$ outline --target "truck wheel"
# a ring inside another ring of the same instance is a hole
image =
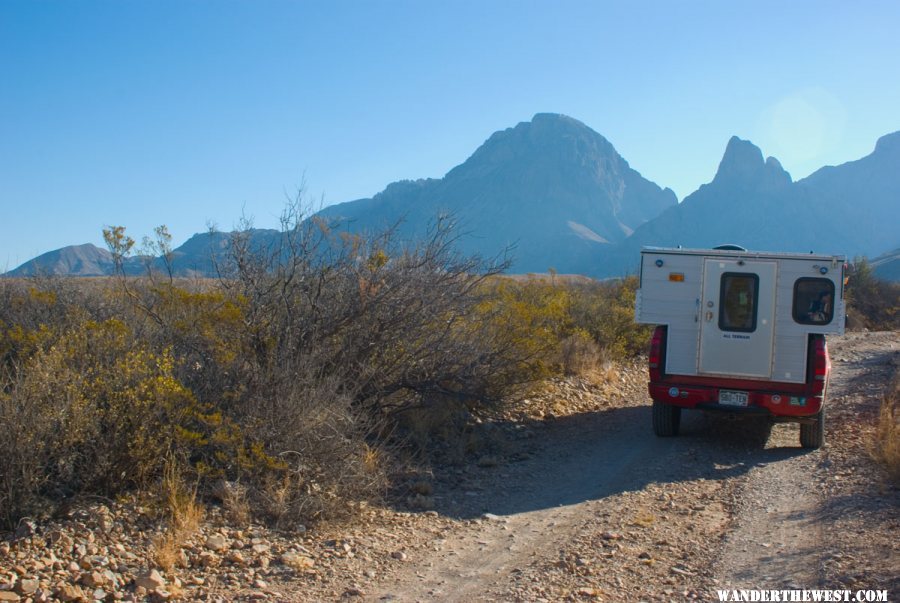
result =
[[[679,429],[682,408],[655,401],[654,400],[652,410],[653,428],[656,435],[662,437],[677,436]]]
[[[802,422],[800,425],[800,443],[803,448],[817,449],[824,445],[825,435],[824,427],[825,421],[824,407],[815,417],[815,422],[807,424]]]

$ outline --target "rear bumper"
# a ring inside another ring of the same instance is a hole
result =
[[[778,391],[777,384],[767,383],[765,388],[755,389],[742,389],[731,387],[701,386],[660,382],[650,382],[649,387],[650,397],[655,401],[684,408],[721,412],[799,419],[817,414],[822,407],[824,400],[823,395]],[[733,406],[719,403],[719,390],[737,390],[748,393],[748,406]]]

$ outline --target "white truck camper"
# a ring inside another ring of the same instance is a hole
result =
[[[674,436],[678,433],[682,408],[768,416],[772,421],[800,423],[800,444],[813,449],[824,444],[824,403],[830,369],[825,335],[843,333],[845,321],[844,283],[845,256],[748,251],[732,244],[711,249],[643,248],[641,252],[640,284],[635,303],[636,322],[657,325],[651,343],[649,392],[653,402],[653,429],[658,436]]]

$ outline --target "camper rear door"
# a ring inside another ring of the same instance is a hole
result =
[[[772,364],[777,263],[770,261],[713,258],[705,260],[700,322],[699,374],[732,375],[768,379],[772,373]]]

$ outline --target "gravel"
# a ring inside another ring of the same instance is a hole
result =
[[[262,601],[383,600],[654,601],[710,599],[715,588],[780,586],[885,589],[898,594],[900,494],[866,453],[882,392],[900,356],[897,333],[856,333],[829,340],[835,370],[831,381],[826,448],[810,453],[797,447],[797,425],[768,426],[726,422],[687,412],[679,438],[653,437],[643,362],[609,368],[589,378],[558,379],[494,416],[480,418],[486,449],[470,455],[464,464],[436,463],[428,480],[394,505],[360,506],[354,520],[284,533],[256,525],[231,526],[220,509],[210,508],[200,529],[182,542],[173,568],[166,571],[156,563],[154,544],[165,532],[164,522],[138,500],[76,500],[62,517],[49,521],[27,521],[0,542],[0,601]]]

